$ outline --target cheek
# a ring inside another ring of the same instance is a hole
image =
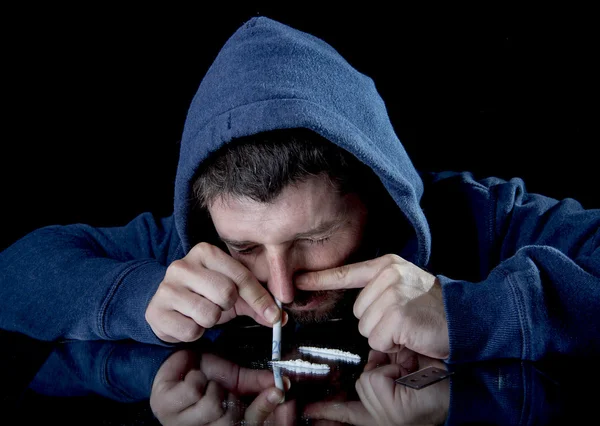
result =
[[[309,249],[309,252],[305,256],[306,259],[302,268],[304,270],[315,271],[333,268],[342,265],[346,257],[340,251],[335,249],[316,248],[314,249]]]
[[[305,264],[302,269],[311,270],[322,270],[337,267],[343,265],[346,261],[358,248],[360,242],[358,238],[344,238],[325,242],[322,246],[314,246],[306,249],[305,260]]]

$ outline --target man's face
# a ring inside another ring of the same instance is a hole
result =
[[[209,211],[218,234],[228,247],[231,256],[246,266],[261,283],[265,284],[272,294],[283,303],[288,313],[301,322],[307,322],[325,320],[344,297],[344,291],[305,292],[294,288],[294,278],[298,273],[327,269],[343,265],[360,247],[367,216],[366,208],[356,194],[340,195],[325,177],[311,177],[306,181],[286,187],[272,203],[262,203],[246,198],[227,196],[218,199],[210,205]]]

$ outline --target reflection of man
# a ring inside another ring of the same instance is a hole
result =
[[[155,343],[191,341],[237,316],[247,315],[264,325],[271,325],[279,316],[273,296],[284,302],[287,312],[299,321],[319,321],[337,314],[349,296],[360,330],[374,349],[387,352],[406,347],[424,355],[452,362],[507,357],[537,359],[555,353],[598,354],[600,322],[595,304],[600,291],[600,211],[583,209],[573,200],[558,201],[526,192],[521,180],[477,179],[469,173],[418,174],[397,137],[372,81],[352,68],[332,47],[311,36],[266,18],[254,18],[242,26],[227,42],[206,74],[190,107],[184,129],[176,180],[173,216],[158,220],[145,213],[123,228],[93,228],[82,225],[43,228],[28,235],[1,254],[0,326],[45,339],[131,339]]]
[[[165,425],[206,424],[219,420],[224,424],[236,424],[241,421],[250,424],[293,424],[321,419],[359,425],[404,424],[522,424],[523,406],[531,406],[527,424],[554,424],[556,419],[583,416],[594,393],[564,392],[564,387],[575,384],[573,376],[565,372],[561,362],[542,374],[531,362],[490,362],[449,366],[455,375],[420,390],[409,388],[395,382],[396,378],[427,366],[446,367],[441,361],[417,355],[407,350],[386,354],[370,350],[362,366],[354,365],[348,369],[330,360],[323,360],[332,366],[330,375],[312,379],[305,376],[292,374],[284,380],[287,391],[285,403],[280,404],[281,393],[274,386],[272,371],[251,369],[199,347],[191,350],[128,342],[75,341],[56,345],[31,382],[17,405],[21,409],[34,403],[54,408],[50,410],[20,410],[27,425],[57,417],[64,423],[81,419],[82,410],[93,411],[107,424],[133,417],[139,423],[158,421]],[[131,404],[148,400],[154,418],[150,418],[144,405]],[[341,383],[331,376],[341,373],[345,377],[358,377]],[[120,406],[111,405],[111,410],[97,410],[106,407],[106,399],[119,402]],[[73,397],[77,397],[78,409],[73,410]],[[255,352],[244,356],[254,360]],[[47,402],[42,396],[52,397]]]

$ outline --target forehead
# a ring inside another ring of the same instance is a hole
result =
[[[284,240],[292,234],[307,232],[325,222],[345,216],[348,210],[348,204],[345,197],[339,194],[327,179],[320,177],[312,177],[305,181],[292,185],[287,186],[273,202],[263,203],[246,198],[228,196],[218,197],[209,208],[214,225],[222,238],[266,243]]]

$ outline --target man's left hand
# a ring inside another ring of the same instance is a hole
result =
[[[359,332],[368,339],[370,347],[382,352],[396,352],[404,347],[432,358],[445,359],[449,356],[449,345],[448,328],[443,301],[441,285],[437,278],[413,264],[396,255],[386,255],[375,259],[326,270],[301,274],[296,278],[296,286],[302,290],[335,290],[355,288],[363,288],[354,305],[354,314],[359,320]]]

